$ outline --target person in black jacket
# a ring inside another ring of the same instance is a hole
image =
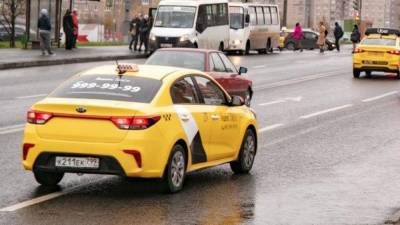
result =
[[[338,23],[339,22],[335,22],[334,37],[335,35],[335,43],[337,51],[340,52],[340,39],[343,37],[344,33],[341,27]]]
[[[47,50],[49,55],[54,55],[54,54],[51,50],[51,43],[50,45],[51,39],[51,25],[50,20],[48,15],[48,11],[46,9],[42,9],[40,13],[40,17],[38,21],[39,36],[40,40],[40,44],[42,52],[42,55],[45,55]]]
[[[65,35],[66,40],[65,41],[65,49],[68,50],[72,50],[73,46],[73,37],[74,39],[73,32],[73,22],[71,14],[71,12],[68,8],[63,18],[63,28]]]
[[[150,30],[150,27],[148,17],[146,14],[143,19],[141,21],[139,29],[140,34],[140,38],[139,53],[141,50],[144,43],[145,49],[145,53],[149,52],[148,51],[148,38]]]
[[[130,22],[130,27],[131,41],[129,47],[130,50],[132,50],[132,45],[134,45],[134,52],[135,50],[136,52],[139,39],[139,28],[141,20],[141,15],[137,16]]]
[[[351,36],[350,38],[353,44],[353,54],[355,51],[357,43],[359,43],[361,39],[361,35],[359,30],[358,25],[354,25],[353,32],[352,30]]]

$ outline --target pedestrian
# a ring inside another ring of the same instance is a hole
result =
[[[298,50],[299,48],[301,53],[303,51],[302,44],[302,40],[304,37],[300,23],[296,23],[295,29],[293,35],[292,35],[295,41],[295,46],[294,51]]]
[[[78,13],[77,9],[73,9],[71,16],[72,16],[73,28],[73,37],[72,46],[73,48],[77,48],[76,45],[79,33],[79,26]]]
[[[317,43],[320,49],[320,53],[323,53],[324,51],[325,42],[326,42],[327,31],[326,27],[325,27],[323,22],[321,20],[319,28],[319,35]]]
[[[354,53],[355,52],[357,43],[359,43],[361,39],[361,35],[359,30],[358,25],[355,24],[352,31],[351,36],[350,38],[353,44],[353,49],[352,53]]]
[[[149,24],[148,15],[145,15],[141,21],[140,26],[139,33],[140,31],[140,39],[139,52],[141,51],[143,44],[145,47],[145,53],[149,52],[148,51],[148,38],[150,29]]]
[[[74,30],[73,25],[73,21],[70,9],[67,9],[65,14],[63,18],[63,28],[65,35],[65,49],[68,50],[72,50],[73,44],[73,40],[74,36],[73,31]]]
[[[137,51],[137,47],[139,38],[139,33],[140,17],[142,16],[135,16],[130,23],[130,27],[131,43],[130,41],[129,49],[132,50],[132,45],[134,45],[134,51]]]
[[[336,23],[335,21],[335,28],[334,33],[335,39],[335,43],[337,51],[340,52],[340,39],[343,37],[344,33],[342,28],[337,21]]]
[[[47,9],[42,9],[40,12],[40,16],[38,21],[38,25],[40,44],[43,57],[45,54],[46,56],[46,50],[49,55],[56,55],[52,52],[51,47],[51,27],[50,18],[49,18]]]

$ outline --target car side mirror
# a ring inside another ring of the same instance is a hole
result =
[[[245,19],[245,23],[250,23],[250,15],[248,14],[246,14]]]
[[[244,74],[248,72],[248,69],[245,67],[240,67],[239,70],[239,75]]]
[[[231,105],[232,106],[243,106],[245,103],[244,99],[242,97],[238,96],[232,96]]]

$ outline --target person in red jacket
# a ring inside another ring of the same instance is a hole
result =
[[[76,48],[76,43],[78,38],[79,30],[79,25],[78,14],[77,9],[73,9],[72,13],[71,13],[73,25],[73,39],[72,44],[73,48]]]

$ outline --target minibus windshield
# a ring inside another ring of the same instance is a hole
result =
[[[243,29],[244,27],[244,11],[242,7],[230,7],[230,28],[233,29]]]
[[[196,10],[196,8],[194,7],[182,6],[160,6],[157,13],[156,19],[153,27],[179,28],[191,28],[193,27]]]

